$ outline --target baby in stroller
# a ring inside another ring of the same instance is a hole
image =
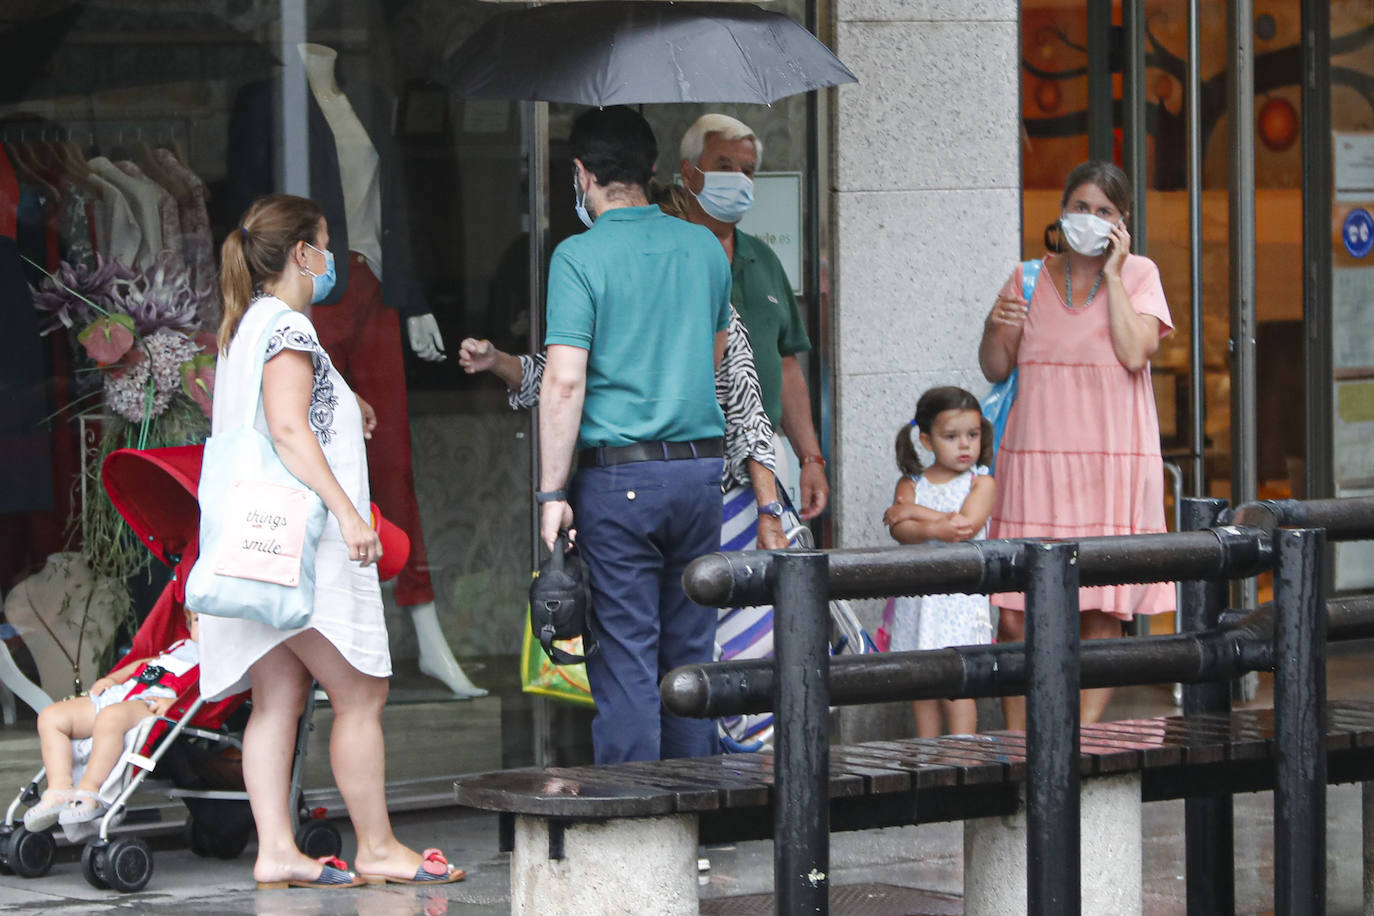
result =
[[[146,718],[165,715],[179,696],[199,678],[198,615],[186,611],[186,621],[191,637],[174,642],[155,657],[133,660],[93,683],[88,694],[48,705],[39,715],[37,725],[48,786],[38,802],[24,815],[24,826],[31,832],[41,832],[58,823],[65,827],[88,823],[103,815],[107,807],[98,794],[123,754],[125,734]],[[89,741],[89,752],[78,782],[73,787],[76,744]]]

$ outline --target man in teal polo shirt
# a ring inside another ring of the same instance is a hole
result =
[[[713,660],[716,611],[693,603],[682,590],[681,575],[690,560],[719,549],[724,417],[715,395],[714,368],[724,351],[731,282],[729,263],[710,232],[651,207],[646,191],[658,149],[648,123],[630,108],[621,106],[586,111],[575,121],[570,139],[578,213],[589,230],[559,244],[550,265],[547,305],[547,360],[540,392],[540,474],[541,538],[551,550],[560,529],[577,528],[576,542],[588,566],[594,601],[588,629],[598,648],[587,659],[588,678],[598,713],[592,727],[597,763],[708,755],[718,748],[714,721],[677,717],[661,707],[657,684],[670,668]],[[575,449],[578,469],[569,486],[568,477]]]
[[[763,241],[736,228],[753,200],[753,177],[762,156],[762,145],[752,130],[737,119],[721,114],[705,114],[685,132],[680,147],[682,180],[692,195],[690,220],[711,230],[731,260],[733,280],[731,299],[750,335],[766,413],[775,428],[783,431],[802,464],[799,484],[802,519],[818,517],[828,504],[829,489],[823,456],[813,422],[809,390],[797,355],[811,350],[805,324],[784,269],[773,250]],[[783,468],[783,455],[778,455],[778,467]]]

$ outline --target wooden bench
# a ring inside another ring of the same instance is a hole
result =
[[[512,912],[697,914],[696,856],[699,844],[769,838],[772,832],[773,758],[768,753],[734,755],[600,766],[529,768],[477,774],[456,781],[456,799],[462,805],[500,813],[501,850],[511,852]],[[1025,733],[994,732],[979,735],[875,742],[831,748],[829,786],[831,830],[842,831],[956,820],[973,821],[966,829],[965,913],[1009,912],[1025,907],[1024,888],[1011,887],[1009,856],[1025,857],[1023,789],[1026,777]],[[1083,877],[1083,912],[1138,912],[1140,904],[1139,802],[1273,788],[1273,711],[1241,710],[1228,716],[1160,717],[1083,726],[1080,735],[1084,841],[1095,850]],[[1329,783],[1374,779],[1374,703],[1333,702],[1328,705],[1327,744]],[[1119,846],[1118,866],[1102,863],[1102,847]],[[994,887],[979,876],[998,876]]]

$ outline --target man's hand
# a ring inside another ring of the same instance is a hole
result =
[[[817,462],[802,464],[800,478],[800,491],[802,508],[800,512],[800,518],[808,521],[820,515],[828,506],[829,487],[824,470],[824,466]]]
[[[355,394],[362,416],[362,420],[363,434],[365,439],[370,439],[377,424],[377,417],[374,408],[360,396]]]
[[[767,550],[779,550],[788,548],[788,543],[780,518],[770,515],[761,515],[758,520],[758,549]]]
[[[541,507],[541,524],[540,529],[541,539],[548,550],[552,552],[560,530],[568,530],[570,542],[575,539],[575,530],[573,530],[573,512],[569,503],[564,500],[545,502]]]

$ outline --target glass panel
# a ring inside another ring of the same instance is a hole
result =
[[[32,595],[41,614],[67,619],[90,589],[40,594],[39,585],[59,578],[54,555],[97,568],[97,599],[82,642],[84,684],[114,657],[167,578],[116,517],[97,477],[101,455],[114,447],[189,443],[204,438],[219,311],[218,248],[255,196],[282,189],[313,196],[328,214],[342,297],[313,308],[311,317],[335,366],[380,416],[368,447],[373,501],[412,538],[411,562],[384,590],[393,666],[391,704],[428,704],[398,718],[412,734],[428,734],[436,716],[463,715],[470,728],[452,731],[477,758],[393,755],[397,778],[475,769],[530,758],[531,733],[517,672],[531,556],[530,418],[506,405],[505,387],[490,375],[468,376],[457,363],[458,344],[467,335],[522,350],[529,330],[525,121],[516,102],[462,103],[443,83],[447,56],[500,6],[469,0],[302,0],[210,4],[182,0],[99,0],[83,3],[7,4],[0,18],[9,76],[0,103],[0,245],[11,325],[0,371],[0,433],[6,469],[0,491],[0,574],[20,665],[54,697],[72,693],[71,677],[40,676],[47,658],[72,647],[45,645],[27,617],[20,627],[10,595]],[[444,706],[467,676],[498,697],[463,706]],[[81,291],[117,317],[88,333],[101,316],[64,288]],[[146,362],[154,369],[150,423],[138,422],[148,399]],[[25,286],[46,284],[35,309]],[[59,272],[62,286],[42,279],[42,270]]]
[[[1337,497],[1374,495],[1374,331],[1370,301],[1374,291],[1374,266],[1370,248],[1374,237],[1374,178],[1367,169],[1374,151],[1374,99],[1369,90],[1374,72],[1374,45],[1371,41],[1374,11],[1368,3],[1332,3],[1330,15],[1331,73],[1330,98],[1334,182],[1331,219],[1332,242],[1331,364],[1333,369],[1331,454],[1335,491]],[[1374,553],[1367,542],[1336,547],[1335,587],[1342,590],[1374,588]]]

